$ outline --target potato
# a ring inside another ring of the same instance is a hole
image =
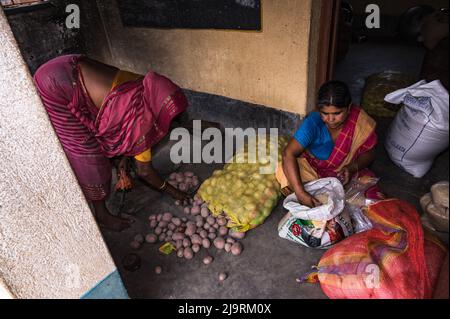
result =
[[[214,246],[218,249],[223,249],[225,244],[225,240],[221,237],[216,237],[218,238],[215,238],[213,242]]]
[[[210,233],[208,234],[208,238],[212,240],[216,238],[217,236],[215,232],[214,233]]]
[[[199,180],[194,178],[192,181],[192,185],[193,187],[197,187],[199,184]]]
[[[220,236],[222,236],[222,237],[227,235],[228,233],[228,228],[224,226],[220,226],[218,230]]]
[[[203,229],[203,230],[200,231],[199,234],[202,238],[206,238],[208,235],[208,231],[207,231]]]
[[[161,274],[162,272],[162,267],[160,266],[156,266],[154,270],[156,274]]]
[[[178,186],[178,188],[179,190],[184,192],[187,191],[188,188],[186,184],[184,183],[180,183]]]
[[[231,250],[232,244],[230,243],[225,243],[224,248],[224,249],[226,252],[230,252]]]
[[[174,231],[177,227],[175,224],[171,223],[169,225],[168,223],[168,228],[170,231]]]
[[[185,235],[190,236],[192,236],[196,231],[196,226],[194,225],[187,225],[185,232]]]
[[[177,173],[173,172],[175,173],[171,173],[169,177],[169,180],[176,180],[177,178]]]
[[[201,221],[197,221],[196,226],[200,228],[202,228],[204,225],[204,223],[202,219]]]
[[[184,256],[184,249],[185,248],[181,247],[177,250],[177,256],[181,258],[182,257]]]
[[[168,222],[163,220],[162,220],[158,223],[158,227],[162,228],[162,229],[168,226]]]
[[[191,221],[186,222],[186,227],[194,227],[195,226],[195,222],[190,220]]]
[[[210,248],[211,243],[210,243],[209,239],[205,238],[202,240],[202,246],[207,249]]]
[[[211,256],[207,256],[203,258],[203,263],[206,265],[210,264],[213,260],[213,257]]]
[[[163,221],[170,222],[173,216],[170,212],[167,212],[163,214],[162,219]]]
[[[238,242],[234,243],[231,247],[231,253],[234,255],[240,255],[243,249],[242,245]]]
[[[225,272],[221,272],[219,275],[219,279],[221,282],[227,279],[227,274]]]
[[[134,236],[134,240],[140,243],[141,244],[143,243],[145,239],[143,235],[141,234],[137,234]]]
[[[173,231],[172,230],[168,230],[166,234],[168,236],[172,236],[173,235]]]
[[[206,220],[208,224],[212,225],[211,226],[215,224],[216,220],[213,216],[208,216]]]
[[[183,240],[179,239],[178,241],[177,239],[175,245],[176,249],[179,249],[183,247]]]
[[[184,250],[183,254],[184,256],[184,258],[188,259],[192,259],[194,255],[194,254],[191,248],[190,247],[186,247]]]
[[[131,248],[136,250],[140,248],[141,244],[142,243],[137,242],[139,241],[134,240],[130,242],[130,246]]]
[[[180,200],[176,200],[175,203],[176,206],[180,206],[181,205],[181,201]],[[172,186],[174,186],[173,184]]]
[[[190,247],[191,246],[191,242],[189,238],[184,238],[183,241],[183,245],[186,249],[186,247]]]
[[[173,240],[179,241],[177,240],[182,240],[186,237],[185,236],[184,234],[180,232],[177,232],[172,235]]]
[[[145,241],[148,243],[155,243],[157,240],[157,236],[154,234],[148,234],[147,236],[146,234]]]
[[[158,227],[156,227],[154,232],[155,232],[156,235],[160,235],[162,232],[162,228]]]
[[[194,175],[195,174],[191,171],[186,171],[185,173],[184,171],[184,176],[187,177],[193,177]]]
[[[187,222],[187,219],[188,218],[185,217],[181,218],[181,219],[183,223]]]
[[[230,230],[229,233],[230,236],[236,239],[243,239],[245,236],[245,232],[237,232],[233,230]]]
[[[197,234],[193,234],[191,237],[192,244],[201,244],[202,242],[202,238],[201,236]]]
[[[159,222],[162,218],[163,214],[158,214],[156,220]]]
[[[165,237],[166,239],[166,235],[167,234],[164,233],[160,234],[158,238],[160,242],[161,241],[164,241]]]
[[[191,211],[190,211],[193,216],[200,214],[201,211],[200,206],[195,205],[197,206],[192,206]]]
[[[150,222],[152,220],[156,220],[156,218],[157,216],[153,214],[154,215],[150,215],[148,218]]]
[[[201,209],[200,213],[202,217],[207,218],[209,215],[209,209],[206,207],[201,207]]]
[[[213,225],[212,226],[213,228],[217,230],[218,228],[219,230],[219,224],[217,222]]]
[[[218,222],[219,226],[225,226],[227,223],[226,219],[222,217],[221,217],[217,219],[217,224]]]
[[[200,206],[204,203],[203,200],[199,199],[195,200],[194,204],[195,202],[195,206],[196,205]]]
[[[172,218],[172,223],[177,226],[180,226],[181,224],[181,219],[177,217],[173,217],[175,218]]]
[[[183,210],[184,213],[186,214],[190,214],[191,210],[192,209],[188,206],[185,206]]]
[[[192,248],[193,252],[196,253],[200,250],[200,245],[198,244],[193,244],[191,248]]]
[[[172,236],[167,235],[164,240],[165,242],[169,242],[172,241]]]
[[[237,241],[235,239],[228,237],[226,240],[227,243],[229,243],[233,244]]]
[[[179,183],[183,183],[185,179],[184,176],[180,175],[182,176],[178,175],[176,178],[176,182]]]

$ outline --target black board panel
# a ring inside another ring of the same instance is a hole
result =
[[[201,29],[221,29],[244,30],[261,30],[261,0],[117,0],[123,25],[135,27],[174,28]]]

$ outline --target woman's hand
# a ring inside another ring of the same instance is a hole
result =
[[[303,205],[312,208],[322,205],[317,199],[305,191],[305,192],[300,193],[296,194],[298,201]]]
[[[345,166],[337,173],[338,180],[339,178],[343,185],[349,184],[348,183],[352,177],[357,171],[357,169],[354,164],[350,164]]]
[[[173,185],[168,184],[166,189],[165,190],[170,196],[177,200],[184,201],[184,200],[188,200],[191,196],[186,193],[179,190],[172,186]]]

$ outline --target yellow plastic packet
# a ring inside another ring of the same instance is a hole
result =
[[[177,248],[174,245],[169,242],[167,242],[159,248],[159,251],[167,255],[168,255],[173,252]]]

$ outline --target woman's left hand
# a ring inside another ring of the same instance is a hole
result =
[[[337,173],[337,177],[339,178],[343,185],[346,185],[350,180],[352,176],[355,172],[352,164],[350,164],[345,166]]]

